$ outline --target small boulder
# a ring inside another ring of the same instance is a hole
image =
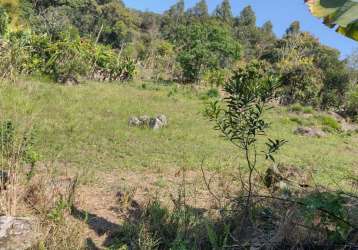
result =
[[[162,121],[160,119],[156,118],[151,118],[149,123],[149,127],[154,130],[161,129],[163,126],[164,128],[164,125]]]
[[[139,127],[150,128],[155,130],[160,129],[168,125],[168,120],[166,116],[162,114],[155,117],[150,117],[146,115],[145,115],[138,117],[130,117],[128,122],[129,126],[134,127]]]
[[[165,115],[161,114],[162,115],[157,116],[157,120],[158,119],[162,122],[163,126],[167,126],[168,122],[167,117]]]
[[[36,225],[33,219],[25,218],[18,218],[6,216],[0,216],[0,250],[25,250],[34,247],[38,244],[39,238],[39,234],[36,229]]]
[[[139,126],[141,125],[141,121],[136,117],[130,117],[128,122],[129,126]]]
[[[140,125],[140,126],[147,127],[149,126],[149,123],[151,118],[149,116],[145,115],[138,117],[139,120],[141,124]]]
[[[296,134],[311,137],[325,137],[326,135],[326,133],[321,130],[317,128],[302,127],[298,127],[294,132]]]

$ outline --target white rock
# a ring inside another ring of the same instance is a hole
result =
[[[129,126],[139,126],[141,125],[141,121],[136,117],[130,117],[128,121]]]
[[[25,218],[19,218],[7,216],[0,216],[0,250],[25,250],[35,246],[38,242],[39,238],[39,234],[36,229],[36,225],[33,219]]]
[[[158,119],[162,122],[163,126],[167,126],[168,122],[167,117],[165,115],[161,114],[162,115],[157,116],[157,120]]]

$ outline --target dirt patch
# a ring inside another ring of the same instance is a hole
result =
[[[114,173],[97,173],[97,181],[93,184],[80,186],[77,191],[76,202],[74,214],[79,219],[85,220],[88,225],[87,234],[87,238],[92,240],[90,242],[98,247],[105,245],[107,240],[114,234],[119,232],[124,221],[127,221],[131,218],[140,216],[141,210],[149,201],[154,199],[158,200],[165,206],[170,208],[175,206],[179,199],[184,197],[179,197],[185,187],[185,201],[187,205],[196,209],[204,213],[219,206],[217,199],[210,193],[205,182],[201,171],[171,171],[165,172],[135,171],[122,171]],[[210,172],[205,174],[208,183],[220,198],[225,199],[225,194],[234,190],[234,182],[227,181],[227,177]]]

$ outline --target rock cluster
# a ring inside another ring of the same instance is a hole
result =
[[[137,117],[134,116],[129,118],[128,124],[132,127],[137,127],[150,128],[155,130],[160,129],[167,126],[168,122],[168,120],[166,116],[162,114],[155,117],[150,117],[146,115],[141,116]]]

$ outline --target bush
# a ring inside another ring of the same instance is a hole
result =
[[[218,98],[220,95],[219,91],[218,90],[218,89],[211,88],[213,89],[209,89],[206,93],[201,96],[201,99],[206,100],[204,99]]]
[[[339,122],[334,118],[330,116],[324,115],[326,116],[320,116],[318,117],[322,125],[328,128],[328,130],[332,129],[334,131],[339,131],[341,130],[341,126]]]
[[[347,100],[346,109],[349,115],[353,117],[357,116],[358,114],[358,85],[352,87],[350,91],[348,92],[347,96]]]
[[[293,112],[297,112],[298,113],[303,112],[304,108],[301,104],[297,103],[294,104],[289,107],[289,111]]]
[[[303,124],[302,118],[301,120],[300,118],[296,116],[297,117],[291,117],[289,120],[296,123],[300,125],[304,125]]]
[[[33,130],[24,132],[21,136],[17,136],[18,132],[14,124],[10,119],[1,123],[0,132],[0,152],[2,159],[14,159],[18,160],[22,163],[31,164],[32,168],[39,159],[39,155],[34,149],[35,138],[35,134]]]
[[[134,61],[126,57],[122,58],[113,50],[110,47],[101,45],[95,45],[87,40],[87,50],[90,55],[91,69],[91,78],[95,80],[99,80],[104,81],[106,80],[111,81],[120,80],[120,81],[133,79],[135,73],[136,67]]]
[[[282,87],[280,92],[281,98],[281,103],[286,105],[288,104],[299,103],[304,105],[308,105],[317,106],[320,102],[320,92],[323,86],[323,75],[321,70],[315,66],[313,62],[313,58],[305,56],[306,57],[302,57],[295,52],[291,52],[287,57],[280,61],[276,66],[281,74]]]
[[[26,66],[29,59],[29,48],[28,46],[30,35],[28,32],[15,32],[17,33],[12,33],[8,35],[8,40],[4,40],[0,46],[0,56],[1,60],[0,67],[0,78],[4,78],[12,80],[16,79],[17,75],[24,73],[26,73]]]
[[[287,109],[291,112],[302,113],[309,114],[311,114],[315,111],[314,110],[312,106],[304,106],[298,103],[296,103],[292,105]]]
[[[300,200],[304,206],[302,207],[302,211],[304,215],[306,223],[313,227],[318,231],[323,231],[326,235],[329,241],[336,243],[344,243],[347,239],[350,230],[350,226],[346,223],[348,216],[348,212],[345,206],[346,201],[344,195],[338,193],[334,193],[324,192],[322,193],[315,193],[309,194]],[[318,220],[314,218],[320,218]]]
[[[9,17],[6,12],[5,9],[0,6],[0,38],[6,34],[8,30],[9,21]]]
[[[226,69],[215,69],[213,70],[209,70],[204,73],[203,78],[204,83],[212,87],[217,87],[224,86],[227,82],[229,79],[231,75],[230,71]]]
[[[210,98],[216,98],[220,96],[219,91],[216,89],[211,89],[207,92],[207,96]]]
[[[312,106],[305,106],[303,109],[303,113],[307,114],[311,114],[315,111],[314,110]]]
[[[47,50],[51,56],[49,60],[46,63],[46,67],[45,72],[50,75],[54,77],[57,82],[66,83],[69,81],[75,81],[77,84],[79,76],[88,75],[90,68],[90,64],[87,63],[90,61],[90,56],[85,46],[80,39],[72,40],[68,38],[63,39],[65,40],[60,41],[50,44]]]
[[[25,74],[30,75],[39,74],[48,75],[58,82],[64,83],[73,82],[78,83],[80,77],[101,80],[113,81],[118,80],[122,81],[132,79],[135,73],[135,63],[131,60],[127,58],[122,58],[113,50],[106,46],[96,44],[89,40],[63,35],[62,39],[55,41],[51,41],[50,37],[46,35],[37,35],[26,32],[9,33],[9,39],[5,41],[3,46],[0,46],[0,56],[2,59],[0,66],[0,77],[13,79],[18,74]]]
[[[342,70],[343,66],[338,68],[330,68],[325,74],[325,81],[324,86],[321,91],[321,102],[320,107],[323,109],[335,108],[338,109],[342,107],[344,103],[345,99],[345,94],[348,90],[349,85],[350,81],[350,74],[346,70]]]

